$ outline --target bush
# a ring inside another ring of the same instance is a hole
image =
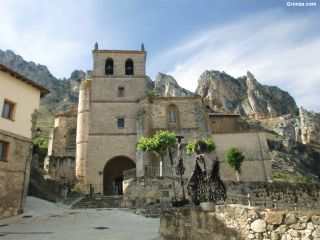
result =
[[[245,157],[242,152],[238,147],[230,147],[228,151],[226,153],[227,158],[227,162],[236,172],[238,181],[240,181],[240,177],[239,174],[241,171],[241,167],[243,160],[244,162]]]
[[[152,152],[157,155],[160,155],[167,150],[168,147],[175,147],[176,145],[176,136],[175,134],[168,131],[159,130],[161,131],[157,131],[155,135],[151,138],[143,137],[140,138],[137,145],[137,150],[139,151],[148,152]]]
[[[208,139],[204,140],[200,139],[202,140],[195,140],[187,143],[187,145],[185,147],[186,152],[189,156],[190,155],[194,153],[195,153],[195,147],[197,142],[201,142],[203,145],[205,149],[204,148],[204,152],[209,153],[215,150],[216,148],[216,146],[213,140],[212,139]]]
[[[85,192],[84,187],[79,184],[77,184],[71,189],[71,193],[74,194],[76,193],[81,195],[82,196],[86,195],[85,194]]]

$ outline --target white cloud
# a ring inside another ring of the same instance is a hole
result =
[[[249,69],[261,83],[269,85],[275,85],[289,92],[296,100],[298,106],[302,105],[308,109],[313,110],[320,111],[319,99],[320,83],[320,75],[319,71],[320,61],[320,31],[316,29],[319,21],[319,16],[310,15],[308,16],[283,16],[279,10],[258,15],[253,15],[233,24],[223,25],[206,31],[199,35],[186,40],[159,56],[155,60],[155,62],[164,62],[173,66],[167,73],[175,77],[181,86],[191,90],[195,90],[199,76],[206,70],[217,70],[224,71],[236,77],[244,75]]]
[[[51,1],[46,1],[36,0],[31,2],[27,1],[12,0],[2,2],[0,18],[0,30],[1,34],[0,43],[0,48],[3,50],[10,49],[21,56],[28,61],[32,61],[46,65],[55,76],[61,77],[70,75],[71,69],[85,67],[85,62],[78,59],[85,59],[84,54],[90,55],[90,51],[93,46],[93,42],[88,43],[87,37],[94,28],[91,24],[90,19],[94,14],[90,5],[90,1],[82,0],[76,1],[65,1],[61,0]]]

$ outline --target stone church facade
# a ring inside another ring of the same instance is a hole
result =
[[[200,96],[182,97],[169,97],[157,96],[149,92],[147,86],[147,79],[145,71],[147,54],[142,45],[141,50],[99,50],[97,45],[93,51],[93,67],[92,76],[82,83],[79,94],[76,135],[75,163],[70,162],[70,172],[74,168],[77,181],[83,184],[88,189],[94,189],[94,192],[106,195],[118,195],[123,193],[123,172],[131,172],[133,177],[154,176],[171,176],[171,171],[168,159],[164,161],[161,170],[158,158],[150,154],[143,153],[136,151],[136,144],[141,136],[151,136],[158,130],[168,129],[178,135],[184,136],[183,142],[199,139],[213,138],[217,145],[216,154],[221,162],[221,175],[224,180],[236,180],[235,172],[225,163],[225,150],[231,146],[237,146],[244,150],[247,160],[243,163],[242,180],[247,181],[265,181],[272,176],[271,165],[267,143],[264,133],[244,131],[239,123],[239,116],[234,114],[228,114],[208,113]],[[194,165],[194,156],[184,155],[186,171],[185,177],[191,176]],[[54,171],[61,171],[65,171],[58,167]],[[74,116],[70,116],[70,121],[74,121]],[[74,129],[74,125],[70,124],[70,128]],[[53,134],[51,142],[55,139]],[[51,167],[47,167],[49,172]]]

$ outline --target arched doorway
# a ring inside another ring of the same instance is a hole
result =
[[[122,195],[123,193],[122,185],[123,179],[123,171],[124,171],[135,168],[136,166],[134,162],[134,161],[127,157],[123,156],[116,156],[118,157],[114,157],[107,162],[104,168],[103,177],[103,189],[104,195]]]

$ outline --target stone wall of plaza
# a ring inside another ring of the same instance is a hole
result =
[[[57,177],[63,179],[71,183],[75,181],[75,162],[76,142],[77,120],[77,110],[75,109],[70,111],[59,114],[55,117],[54,127],[51,133],[49,138],[48,149],[48,154],[45,160],[44,165],[44,170],[53,177]]]
[[[299,210],[303,211],[320,210],[320,184],[296,183],[297,184],[289,183],[275,182],[271,183],[265,182],[227,182],[227,187],[229,196],[228,197],[227,203],[234,203],[262,207],[277,209]]]
[[[170,239],[179,239],[183,240],[192,239],[196,240],[205,239],[237,240],[242,239],[250,239],[265,240],[270,239],[274,240],[293,239],[320,239],[320,212],[299,212],[277,211],[271,211],[268,209],[263,209],[238,205],[217,205],[214,212],[205,212],[198,208],[172,208],[163,210],[161,214],[160,223],[160,234]]]
[[[320,184],[295,184],[276,182],[272,183],[262,182],[240,182],[224,181],[227,191],[227,199],[225,203],[249,205],[259,207],[270,208],[276,210],[282,210],[286,209],[291,210],[295,210],[308,211],[317,209],[320,210]],[[156,177],[148,178],[140,177],[140,178],[125,180],[124,183],[124,202],[127,207],[136,206],[145,206],[146,204],[157,203],[169,203],[174,196],[172,177]],[[180,178],[175,178],[175,188],[178,197],[182,198],[182,190],[180,182]],[[186,186],[188,183],[188,178],[184,178],[185,193],[188,193]]]
[[[28,187],[28,181],[30,172],[31,158],[31,150],[32,142],[30,139],[16,135],[12,133],[7,132],[3,130],[0,130],[0,140],[4,141],[9,143],[8,157],[7,161],[0,161],[0,217],[6,217],[16,215],[23,211]]]

